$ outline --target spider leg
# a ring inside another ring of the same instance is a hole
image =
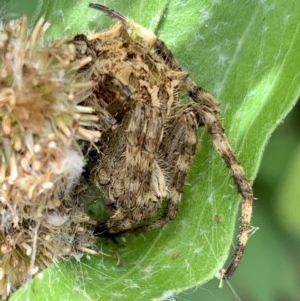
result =
[[[231,260],[228,267],[222,271],[222,278],[230,278],[234,273],[243,255],[248,239],[248,233],[250,229],[253,207],[253,192],[252,185],[243,168],[240,164],[235,154],[230,145],[221,121],[220,111],[216,101],[212,95],[211,95],[202,88],[197,86],[190,78],[187,78],[186,83],[186,87],[190,97],[201,106],[198,113],[208,132],[211,136],[213,142],[216,149],[222,158],[230,172],[239,192],[242,197],[241,216],[240,230],[239,233],[238,242]],[[174,58],[174,56],[164,43],[157,38],[157,40],[153,46],[154,46],[156,52],[172,69],[180,71],[182,70]]]
[[[252,186],[245,173],[242,167],[239,163],[230,145],[221,122],[220,113],[216,102],[212,96],[201,88],[197,87],[191,80],[188,84],[189,95],[195,102],[201,104],[201,108],[199,114],[212,138],[215,147],[225,163],[231,174],[239,192],[242,197],[241,220],[239,237],[238,238],[238,243],[230,263],[224,272],[223,277],[228,278],[232,276],[238,265],[244,252],[245,247],[248,239],[248,235],[251,225],[253,198],[253,193]]]
[[[223,274],[224,279],[232,276],[238,265],[244,252],[245,246],[248,239],[248,234],[251,224],[253,196],[252,186],[243,169],[239,163],[231,147],[225,134],[223,126],[221,122],[220,114],[218,106],[215,100],[211,95],[201,88],[196,86],[190,79],[186,79],[186,87],[190,97],[200,106],[198,113],[212,138],[214,145],[230,171],[238,190],[242,197],[242,202],[240,231],[237,246],[229,265]],[[89,4],[90,7],[100,10],[125,24],[140,36],[149,46],[153,46],[156,52],[167,65],[172,69],[178,71],[182,70],[174,58],[172,53],[162,41],[152,32],[137,24],[125,16],[100,4]]]
[[[189,106],[175,107],[172,111],[171,109],[170,119],[167,123],[163,140],[160,149],[162,162],[166,164],[169,193],[168,205],[165,212],[165,219],[169,220],[174,218],[180,201],[186,175],[192,159],[196,151],[198,139],[198,128],[201,123],[198,113],[198,104],[190,104]]]

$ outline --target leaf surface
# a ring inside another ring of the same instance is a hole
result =
[[[153,1],[114,0],[103,3],[119,11],[152,30],[156,30],[161,39],[165,41],[177,59],[198,85],[203,87],[218,99],[222,112],[222,116],[228,138],[247,174],[253,180],[258,170],[264,148],[271,134],[292,108],[299,94],[300,68],[299,60],[300,24],[300,7],[296,0],[234,1],[203,1],[193,0],[183,1],[173,0],[162,2],[157,0]],[[233,250],[233,236],[240,199],[229,173],[213,146],[205,130],[201,129],[199,147],[188,176],[178,214],[175,220],[160,229],[127,238],[117,245],[105,240],[100,241],[101,249],[107,253],[118,253],[122,264],[117,267],[115,261],[104,256],[85,257],[64,261],[58,261],[15,293],[10,300],[52,301],[63,300],[81,301],[88,300],[164,300],[176,293],[208,281],[223,267],[229,252]],[[45,1],[40,1],[33,20],[43,13],[53,23],[49,38],[56,38],[66,35],[102,30],[114,22],[99,12],[88,8],[86,0]],[[255,234],[250,243],[255,245]],[[247,260],[247,252],[242,260]]]

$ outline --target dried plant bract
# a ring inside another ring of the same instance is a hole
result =
[[[27,28],[27,18],[23,18],[0,25],[0,172],[0,295],[4,298],[13,290],[50,263],[57,256],[69,255],[92,242],[91,236],[80,225],[89,220],[80,205],[74,203],[69,194],[80,178],[85,162],[77,141],[79,139],[94,142],[100,138],[100,132],[89,130],[87,126],[96,126],[97,117],[92,115],[93,109],[77,105],[88,96],[93,83],[77,75],[77,70],[90,61],[90,57],[79,60],[75,58],[75,47],[65,39],[50,45],[44,43],[44,33],[50,25],[41,18],[30,33]]]

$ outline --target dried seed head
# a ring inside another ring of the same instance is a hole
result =
[[[83,139],[93,143],[99,139],[100,133],[87,128],[97,128],[97,119],[93,114],[93,109],[78,105],[89,95],[92,84],[75,72],[91,60],[87,57],[81,60],[76,59],[75,47],[65,39],[48,46],[44,41],[44,33],[50,25],[41,18],[30,33],[27,28],[27,19],[24,17],[5,24],[0,24],[0,295],[7,296],[11,290],[23,283],[26,279],[49,264],[54,257],[71,254],[75,249],[88,246],[89,235],[80,231],[76,233],[76,224],[89,221],[81,207],[71,202],[68,193],[77,184],[85,163],[76,139]],[[76,239],[77,246],[73,246]]]

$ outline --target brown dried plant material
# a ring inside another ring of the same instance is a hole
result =
[[[4,298],[15,288],[53,261],[54,257],[73,254],[77,250],[89,246],[92,241],[91,235],[80,226],[83,222],[89,222],[89,218],[84,214],[82,206],[70,198],[69,194],[80,178],[85,162],[77,141],[79,139],[94,142],[100,138],[100,131],[87,129],[92,126],[97,130],[97,117],[93,115],[93,109],[79,105],[90,93],[93,84],[75,73],[91,60],[88,56],[80,60],[75,59],[75,47],[64,38],[48,46],[44,41],[44,33],[50,25],[41,18],[30,33],[27,28],[27,18],[23,18],[0,25],[0,295]]]

